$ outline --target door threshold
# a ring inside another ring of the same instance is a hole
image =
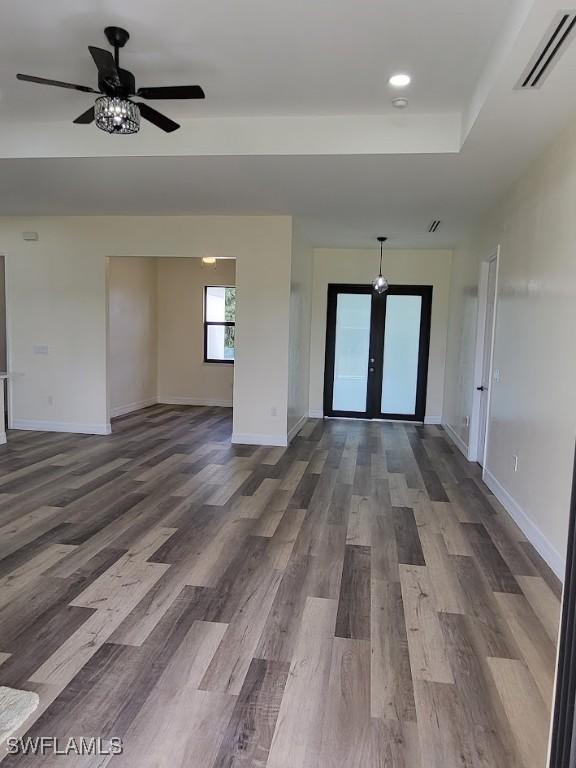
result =
[[[420,421],[411,419],[390,419],[372,418],[358,417],[336,416],[323,416],[322,419],[339,420],[369,422],[396,423],[401,424],[424,425],[424,421]]]

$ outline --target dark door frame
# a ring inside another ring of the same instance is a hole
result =
[[[574,768],[576,764],[576,734],[574,721],[576,697],[576,461],[575,459],[571,502],[562,608],[562,614],[559,639],[558,658],[549,768]]]
[[[386,293],[378,294],[374,292],[371,285],[347,284],[328,284],[324,385],[324,415],[350,418],[383,419],[424,422],[426,404],[433,287],[420,285],[391,285]],[[422,299],[415,415],[381,413],[382,379],[384,364],[384,339],[387,295],[419,295]],[[339,293],[371,295],[371,328],[369,352],[369,360],[374,359],[373,366],[368,362],[367,406],[365,412],[347,411],[336,411],[332,409],[335,358],[337,297]]]

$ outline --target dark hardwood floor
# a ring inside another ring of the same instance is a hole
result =
[[[111,437],[9,432],[9,444],[0,448],[0,684],[38,691],[41,705],[17,735],[123,739],[124,753],[118,756],[43,756],[3,754],[3,765],[232,768],[545,768],[560,594],[557,581],[481,481],[478,467],[465,461],[438,427],[354,421],[309,421],[288,449],[230,445],[231,413],[225,409],[158,406],[116,420]]]

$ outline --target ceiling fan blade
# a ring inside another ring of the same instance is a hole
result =
[[[165,116],[145,103],[137,103],[142,117],[166,132],[172,132],[178,129],[180,125]]]
[[[76,124],[89,124],[93,122],[95,118],[95,112],[94,107],[92,107],[72,121]]]
[[[202,88],[197,85],[186,85],[182,86],[146,87],[138,89],[137,95],[143,98],[150,99],[205,99],[205,94]]]
[[[107,50],[92,46],[88,46],[90,52],[98,70],[100,76],[108,83],[114,86],[120,86],[121,84],[115,61],[111,52]]]
[[[80,85],[49,79],[21,74],[17,74],[17,79],[24,81],[70,89],[88,93],[99,93],[99,91],[87,86]]]

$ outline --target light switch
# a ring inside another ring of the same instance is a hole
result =
[[[501,379],[500,369],[499,368],[495,368],[493,374],[493,378],[494,382],[499,383]]]

